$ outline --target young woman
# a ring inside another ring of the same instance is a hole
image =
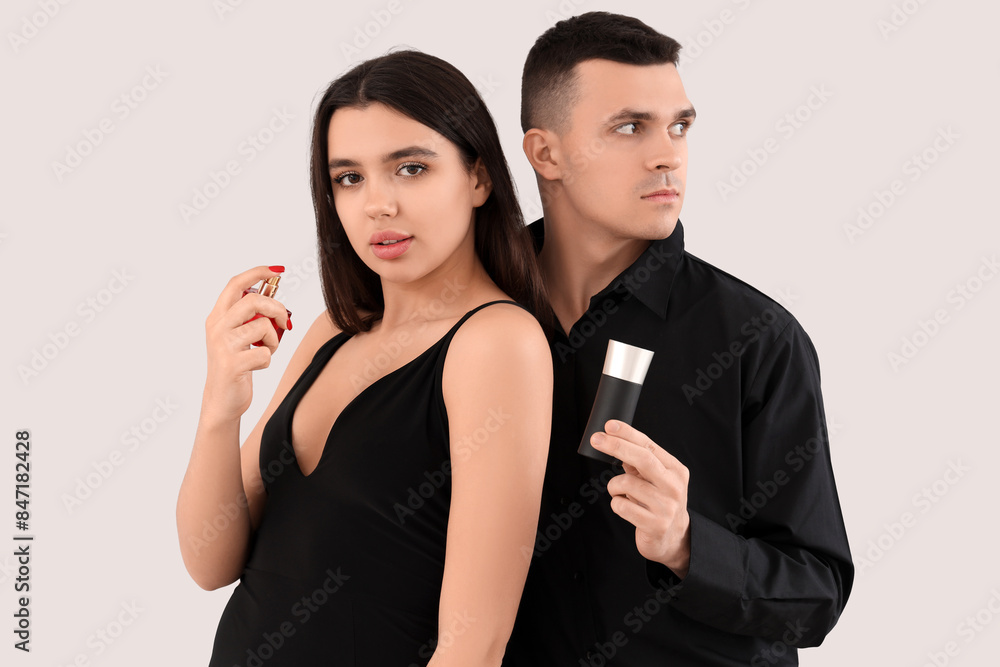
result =
[[[267,367],[279,341],[269,318],[290,331],[290,319],[279,300],[243,291],[282,267],[257,267],[232,278],[206,321],[208,374],[194,447],[177,503],[178,532],[185,564],[194,581],[209,591],[240,580],[220,621],[210,665],[499,666],[512,627],[535,538],[550,428],[552,361],[542,329],[532,314],[547,312],[533,253],[492,119],[471,82],[443,60],[414,51],[400,51],[360,64],[328,86],[314,117],[311,172],[326,310],[303,336],[264,415],[240,448],[239,419],[252,402],[251,371]]]

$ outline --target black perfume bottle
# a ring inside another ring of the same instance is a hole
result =
[[[578,450],[579,454],[603,461],[613,463],[616,459],[593,448],[590,443],[590,439],[593,434],[604,430],[605,423],[612,418],[630,424],[634,414],[644,379],[654,353],[648,350],[613,340],[609,340],[604,367],[591,413]]]

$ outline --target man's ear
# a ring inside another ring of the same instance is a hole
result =
[[[492,191],[492,182],[481,157],[477,157],[475,162],[471,171],[473,188],[473,206],[477,208],[484,204]]]
[[[559,137],[553,131],[536,128],[532,128],[525,133],[522,144],[525,155],[536,173],[545,180],[552,181],[562,178],[563,166],[561,162],[561,154]]]

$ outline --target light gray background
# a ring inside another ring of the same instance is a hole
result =
[[[386,0],[345,3],[243,1],[222,14],[211,0],[151,4],[109,0],[69,3],[47,18],[39,0],[13,0],[0,12],[3,105],[0,251],[4,288],[0,486],[0,602],[3,664],[68,665],[81,655],[93,665],[204,665],[229,588],[205,593],[186,575],[177,546],[173,509],[197,422],[205,369],[204,320],[229,277],[254,265],[282,263],[288,268],[279,293],[297,322],[268,370],[255,374],[255,401],[244,419],[244,436],[256,422],[301,334],[323,307],[315,263],[315,233],[307,179],[309,117],[321,88],[352,64],[343,48],[367,28],[374,35],[355,57],[373,57],[404,43],[451,61],[481,87],[498,124],[529,220],[540,211],[532,173],[520,149],[518,76],[533,40],[559,17],[600,8],[634,15],[686,45],[682,76],[699,118],[690,136],[690,166],[684,220],[688,250],[784,302],[808,330],[820,355],[836,473],[858,574],[847,612],[822,647],[801,652],[803,665],[923,665],[955,641],[949,664],[992,665],[1000,649],[1000,619],[968,633],[965,618],[1000,602],[996,531],[999,279],[976,283],[1000,250],[995,208],[998,137],[996,3],[970,1],[809,3],[775,0],[692,2],[470,2],[401,0],[395,15]],[[32,430],[32,654],[12,650],[14,433],[23,427]],[[231,159],[242,169],[204,211],[186,223],[178,210]],[[114,127],[73,172],[58,177],[53,166],[107,117]],[[853,242],[844,229],[898,178],[906,190]],[[718,187],[771,137],[779,149],[725,199]],[[122,463],[72,511],[63,501],[117,449]],[[295,117],[251,162],[240,144],[267,126],[276,109]],[[132,624],[100,652],[94,638],[131,602],[142,608]],[[166,74],[123,119],[117,99],[142,82],[148,67]],[[916,334],[922,348],[896,369],[888,357]],[[907,162],[924,151],[937,160],[915,180]],[[940,309],[947,319],[926,341],[917,332]],[[36,352],[52,357],[36,376],[20,377]],[[968,282],[981,289],[959,309],[953,289]],[[145,439],[131,452],[122,437],[131,428],[146,429]],[[798,112],[805,119],[790,137],[781,119]],[[805,108],[813,89],[826,89],[829,98]],[[894,534],[890,527],[908,511],[915,521]],[[968,468],[951,484],[943,480],[951,466]],[[159,424],[158,400],[177,407]],[[105,302],[89,315],[87,298]],[[918,499],[927,487],[936,502]],[[16,45],[10,35],[32,35]]]

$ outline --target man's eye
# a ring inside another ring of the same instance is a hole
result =
[[[633,134],[637,131],[638,127],[637,123],[631,122],[618,126],[615,130],[616,132],[624,134]]]
[[[671,126],[672,133],[678,136],[684,136],[689,128],[691,124],[687,121],[678,121]],[[674,128],[679,128],[675,132]]]

